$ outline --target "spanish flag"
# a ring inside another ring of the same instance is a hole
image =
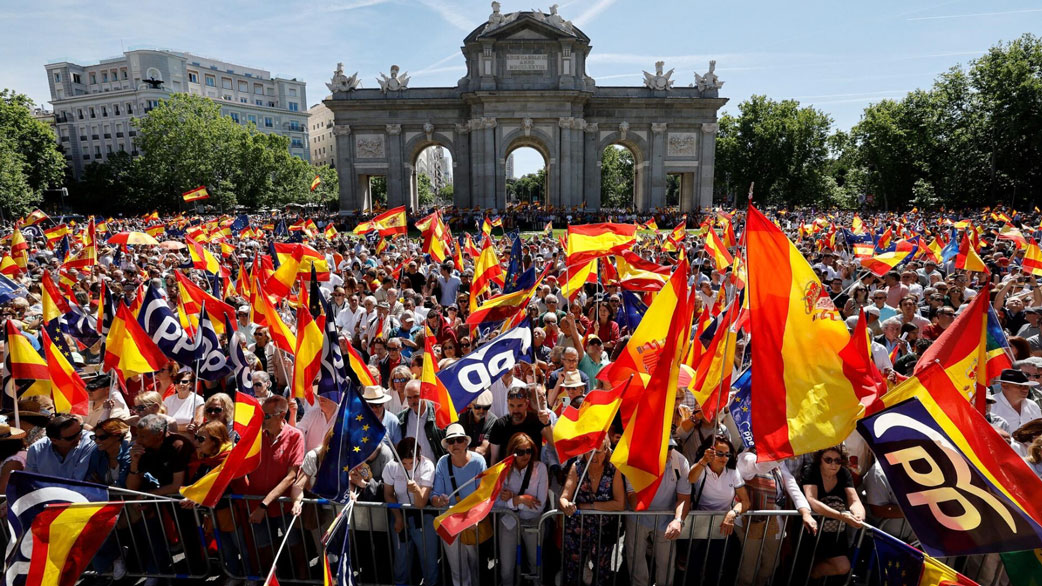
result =
[[[702,409],[706,421],[715,419],[719,408],[727,406],[727,395],[730,391],[737,344],[737,332],[734,328],[741,306],[740,300],[734,299],[730,308],[719,320],[711,341],[699,358],[690,390],[696,401]],[[697,338],[691,343],[701,345]]]
[[[251,319],[260,325],[268,327],[273,341],[279,349],[290,354],[295,353],[297,344],[296,335],[284,322],[269,298],[268,294],[261,285],[257,276],[254,275],[252,304],[253,310]]]
[[[68,313],[71,312],[71,308],[55,282],[49,271],[44,271],[41,280],[41,300],[43,323],[48,324]]]
[[[723,242],[711,227],[706,234],[704,247],[707,254],[712,260],[717,271],[722,272],[735,261],[729,252]]]
[[[1030,271],[1032,275],[1042,276],[1042,251],[1034,238],[1030,238],[1022,265],[1025,270]]]
[[[631,381],[630,379],[607,390],[593,390],[585,396],[579,408],[570,405],[564,409],[553,428],[554,444],[560,463],[600,447],[621,405],[622,397]]]
[[[637,497],[636,510],[646,510],[655,495],[664,474],[672,423],[676,404],[677,383],[680,370],[680,361],[689,340],[691,321],[687,294],[688,260],[682,259],[670,280],[669,288],[680,293],[675,312],[670,318],[664,346],[652,371],[650,379],[645,389],[629,385],[623,401],[632,405],[632,410],[621,406],[624,432],[611,457],[611,462],[627,477]]]
[[[452,399],[444,385],[437,376],[439,370],[434,353],[435,336],[428,327],[426,331],[421,377],[421,398],[433,402],[436,407],[435,413],[437,427],[444,428],[454,422],[458,421],[458,415],[453,403]]]
[[[316,323],[306,304],[301,302],[297,312],[297,343],[294,354],[294,368],[292,380],[293,397],[306,399],[309,405],[314,404],[314,393],[312,388],[321,366],[322,349],[324,337],[322,330]]]
[[[50,374],[45,360],[25,336],[14,324],[13,320],[7,320],[6,328],[10,377],[17,380],[36,381],[22,396],[43,395],[50,395]]]
[[[328,223],[323,235],[327,240],[331,240],[337,236],[338,234],[334,224],[331,222]]]
[[[283,262],[292,261],[299,251],[299,262],[296,273],[304,280],[310,280],[313,266],[318,280],[323,282],[330,280],[330,268],[325,256],[317,250],[305,244],[297,243],[272,243],[273,255],[278,262],[280,269]]]
[[[509,471],[515,459],[512,453],[498,463],[479,474],[480,484],[476,490],[436,518],[433,523],[435,530],[447,544],[452,544],[460,533],[480,523],[487,515],[498,500],[499,493],[508,476],[505,472]]]
[[[670,275],[670,267],[661,265],[645,260],[631,250],[625,250],[615,256],[618,282],[625,290],[635,291],[658,292],[668,280]],[[610,263],[606,259],[601,266],[608,270]]]
[[[464,252],[469,255],[473,258],[477,258],[481,253],[475,244],[470,234],[466,232],[465,236],[464,247]]]
[[[12,258],[10,254],[5,254],[0,261],[0,274],[2,274],[11,277],[16,277],[19,273],[23,271]]]
[[[861,265],[878,277],[882,277],[888,272],[894,269],[911,258],[918,248],[916,244],[907,240],[903,240],[898,242],[894,251],[886,252],[867,258],[860,258]]]
[[[600,223],[573,226],[569,226],[566,253],[568,266],[583,264],[594,258],[617,254],[633,245],[636,239],[636,226],[632,224]]]
[[[42,509],[33,519],[30,528],[32,535],[32,550],[27,574],[24,582],[25,586],[74,586],[105,541],[116,523],[123,506],[123,502],[102,502],[86,504],[77,502],[52,505]]]
[[[610,262],[606,260],[600,260],[595,258],[583,265],[571,266],[567,267],[564,273],[560,276],[559,281],[562,293],[570,301],[583,291],[584,285],[588,282],[596,283],[597,275],[597,270],[599,262]],[[662,288],[660,283],[658,288]]]
[[[181,194],[185,202],[188,202],[207,199],[209,198],[209,194],[205,186],[201,186]]]
[[[380,214],[371,220],[372,228],[376,230],[382,237],[389,237],[398,234],[407,234],[407,222],[405,206],[398,206]]]
[[[422,249],[424,253],[430,254],[432,259],[439,263],[450,257],[451,252],[449,240],[452,240],[448,228],[441,219],[440,212],[436,211],[435,212],[417,223],[417,227],[424,226],[421,230],[423,238],[423,244]]]
[[[312,192],[321,184],[321,180],[319,175],[316,175],[310,185],[310,191]]]
[[[116,314],[107,336],[105,344],[104,371],[115,369],[121,372],[120,379],[133,375],[159,371],[169,360],[143,329],[124,303],[118,303]]]
[[[361,386],[372,386],[378,384],[374,380],[365,362],[351,343],[347,343],[347,358],[352,371],[354,372]]]
[[[228,321],[234,323],[236,319],[235,308],[215,297],[197,285],[179,271],[173,271],[179,286],[179,297],[184,306],[189,323],[183,326],[187,329],[193,330],[198,327],[199,313],[205,305],[208,315],[212,318],[214,329],[219,335],[225,333],[224,323]]]
[[[752,384],[756,391],[752,396],[752,424],[759,461],[770,461],[807,453],[838,444],[849,436],[864,410],[858,393],[863,391],[846,377],[844,360],[839,356],[850,338],[844,322],[809,264],[779,228],[750,204],[747,217],[747,287],[752,343]]]
[[[985,264],[970,241],[967,230],[963,232],[958,251],[955,260],[955,268],[973,272],[980,272],[989,274],[990,272]]]
[[[221,264],[213,254],[199,242],[189,238],[186,240],[193,267],[197,269],[203,270],[211,274],[216,274],[224,270]]]
[[[41,328],[41,340],[51,383],[51,390],[56,412],[85,416],[88,414],[88,403],[89,399],[84,382],[47,333],[46,328]]]
[[[37,209],[23,219],[21,223],[26,226],[32,226],[46,220],[50,220],[50,217],[46,213],[39,209]]]
[[[491,240],[487,238],[484,241],[483,248],[478,256],[474,266],[474,276],[471,289],[474,293],[473,296],[484,291],[488,287],[490,283],[497,283],[501,288],[504,284],[504,272],[495,253],[494,249],[491,245]]]
[[[14,262],[20,269],[25,270],[27,266],[28,258],[28,245],[20,229],[16,226],[11,235],[10,255]]]
[[[222,496],[232,480],[246,475],[256,469],[260,462],[263,415],[260,405],[256,398],[236,391],[234,421],[234,429],[239,435],[239,441],[227,450],[227,455],[223,461],[193,484],[179,489],[182,496],[204,507],[214,507]]]

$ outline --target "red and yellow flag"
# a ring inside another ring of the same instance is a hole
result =
[[[321,358],[324,336],[322,331],[316,323],[305,303],[301,303],[297,312],[297,344],[294,355],[294,368],[292,382],[293,397],[306,399],[309,405],[314,403],[314,393],[312,387],[321,366]]]
[[[224,460],[192,485],[179,489],[182,496],[204,507],[214,507],[222,496],[232,480],[246,475],[253,471],[260,462],[263,415],[259,402],[252,396],[237,392],[235,399],[234,429],[239,435],[239,440],[233,447],[229,444],[221,449],[228,452]]]
[[[205,306],[208,314],[212,319],[214,329],[216,333],[221,334],[225,333],[225,323],[229,322],[233,323],[236,319],[235,308],[214,296],[197,285],[179,271],[173,271],[179,287],[179,296],[184,305],[189,323],[183,326],[187,329],[194,329],[198,327],[198,320],[201,309]]]
[[[74,586],[105,541],[115,525],[123,506],[122,502],[103,502],[94,504],[70,503],[46,508],[36,515],[30,527],[33,539],[28,571],[24,584],[28,586]]]
[[[434,529],[446,543],[452,544],[460,533],[480,523],[488,514],[497,500],[501,489],[506,480],[509,471],[515,459],[512,453],[498,463],[479,474],[480,484],[476,490],[436,518],[433,523]]]
[[[617,254],[632,246],[636,240],[636,226],[632,224],[600,223],[573,226],[569,226],[566,253],[568,266],[584,264],[592,259],[604,256]]]
[[[708,256],[713,260],[716,270],[722,272],[735,261],[729,252],[723,242],[713,229],[710,226],[705,237],[705,250]]]
[[[976,248],[971,242],[969,236],[969,230],[963,232],[963,233],[955,260],[955,268],[973,272],[991,273],[977,252]]]
[[[351,343],[346,345],[347,349],[347,357],[349,365],[359,380],[359,383],[363,386],[372,386],[377,384],[363,359]]]
[[[290,354],[295,353],[297,344],[296,335],[284,322],[264,289],[260,284],[256,275],[253,282],[252,315],[251,319],[260,325],[268,327],[273,341],[279,349]]]
[[[579,408],[570,405],[564,409],[553,428],[554,446],[561,462],[580,455],[600,447],[610,427],[621,404],[622,396],[631,381],[627,380],[611,389],[590,391],[584,398]]]
[[[475,263],[474,268],[474,275],[472,283],[472,297],[476,297],[476,293],[481,293],[488,287],[490,283],[495,283],[502,287],[504,283],[504,272],[495,253],[494,249],[491,245],[491,240],[487,237],[484,241],[482,250]]]
[[[708,420],[715,419],[719,408],[727,406],[726,396],[730,391],[737,344],[737,331],[733,329],[742,305],[734,299],[729,310],[719,318],[713,338],[700,357],[695,369],[695,376],[692,381],[690,390],[696,401],[703,411],[704,417]],[[697,338],[691,343],[701,345]]]
[[[120,301],[105,343],[104,371],[116,369],[122,373],[121,378],[136,374],[155,372],[168,363],[167,358],[139,324],[126,305]]]
[[[314,192],[316,188],[321,184],[321,180],[319,175],[316,175],[312,181],[310,185],[310,191]]]
[[[421,376],[421,399],[430,401],[435,404],[436,425],[442,429],[454,422],[458,421],[458,414],[453,404],[452,399],[444,385],[436,375],[439,371],[434,352],[435,337],[428,327],[426,331],[424,352]]]
[[[1032,237],[1028,244],[1022,266],[1026,270],[1037,276],[1042,276],[1042,250]]]
[[[88,414],[89,397],[85,387],[85,383],[47,333],[46,328],[41,328],[42,344],[49,374],[53,402],[57,413],[67,413],[84,416]]]
[[[688,260],[682,259],[670,280],[670,289],[680,292],[675,311],[669,321],[664,345],[645,390],[633,385],[629,385],[623,401],[633,405],[632,410],[622,412],[624,432],[611,457],[611,462],[627,477],[637,496],[636,510],[646,510],[657,491],[665,469],[675,405],[681,358],[688,343],[691,323],[687,294]]]
[[[33,380],[38,381],[22,394],[22,396],[44,395],[50,395],[50,374],[45,360],[14,324],[13,320],[7,320],[6,330],[7,336],[7,348],[11,378],[18,380]]]
[[[184,202],[189,202],[207,199],[209,198],[209,194],[205,186],[201,186],[183,193],[182,195]]]
[[[28,258],[28,245],[20,229],[16,226],[11,235],[10,255],[14,262],[20,269],[25,270],[27,266]]]
[[[780,229],[750,204],[747,217],[747,290],[751,328],[752,350],[752,424],[759,461],[775,460],[811,452],[838,444],[849,436],[864,409],[855,386],[846,376],[840,352],[848,344],[850,336],[844,323],[810,265]]]

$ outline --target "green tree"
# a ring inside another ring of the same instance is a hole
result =
[[[444,185],[440,190],[438,196],[443,203],[450,204],[454,201],[454,185],[450,183],[451,184]]]
[[[508,180],[507,185],[507,199],[511,201],[543,202],[545,193],[545,180],[546,174],[545,167],[534,173],[530,173],[513,180]]]
[[[385,205],[387,201],[387,183],[386,176],[371,176],[369,181],[370,185],[370,190],[372,206]]]
[[[417,186],[418,202],[421,208],[424,208],[433,205],[435,202],[435,198],[430,177],[425,173],[421,173],[417,175]]]
[[[0,205],[6,213],[21,214],[38,205],[42,198],[42,190],[60,186],[64,175],[65,160],[58,148],[53,131],[45,124],[33,118],[31,114],[32,102],[27,96],[5,89],[0,92],[0,143],[3,183],[0,187]]]
[[[829,159],[828,139],[832,120],[827,114],[811,107],[801,107],[796,100],[773,101],[762,95],[755,95],[739,105],[739,116],[724,115],[720,119],[716,158],[718,192],[729,200],[744,195],[750,184],[755,182],[756,201],[790,205],[818,203],[829,203],[834,193],[826,179]]]
[[[611,145],[603,150],[601,161],[601,206],[611,208],[633,208],[634,188],[634,159],[630,150],[620,145]]]

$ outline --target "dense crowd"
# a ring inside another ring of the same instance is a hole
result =
[[[545,510],[564,511],[559,553],[543,552],[564,584],[612,584],[618,565],[612,554],[621,538],[625,544],[624,565],[634,585],[671,583],[675,572],[706,557],[724,568],[720,583],[767,583],[787,528],[821,536],[784,554],[803,560],[813,580],[850,573],[853,552],[847,529],[868,522],[905,540],[914,539],[878,464],[857,433],[833,448],[779,462],[761,463],[743,443],[730,413],[710,422],[681,379],[666,472],[649,509],[661,516],[629,518],[620,526],[608,517],[584,517],[580,511],[632,511],[633,487],[609,459],[623,431],[617,421],[598,450],[562,463],[553,445],[553,428],[565,407],[581,405],[587,393],[607,385],[597,374],[622,353],[634,326],[624,306],[625,283],[604,274],[575,291],[564,290],[566,255],[560,239],[543,229],[593,221],[656,222],[660,232],[642,231],[632,251],[652,264],[675,265],[679,254],[662,247],[672,227],[686,221],[691,231],[681,243],[693,265],[689,286],[698,290],[696,311],[736,298],[733,269],[716,270],[695,230],[703,219],[670,212],[651,216],[528,209],[504,216],[505,231],[524,230],[520,259],[510,258],[514,236],[496,229],[492,238],[504,270],[511,264],[548,274],[527,305],[535,362],[521,362],[493,383],[448,426],[438,426],[433,403],[420,397],[426,337],[435,337],[434,356],[442,370],[489,340],[468,327],[475,258],[437,262],[424,253],[422,238],[400,237],[388,243],[350,233],[357,218],[318,218],[315,234],[279,233],[270,227],[244,238],[232,233],[218,250],[232,280],[247,273],[273,240],[301,237],[324,257],[332,272],[320,285],[345,354],[349,344],[361,356],[376,384],[363,387],[362,396],[387,429],[387,441],[350,475],[358,501],[408,504],[426,510],[390,509],[392,582],[436,584],[446,559],[453,584],[478,584],[484,557],[497,559],[494,579],[508,584],[536,567],[536,525]],[[777,210],[772,215],[809,260],[851,331],[863,311],[872,335],[872,359],[891,384],[910,374],[919,358],[988,282],[992,307],[1007,338],[1013,365],[993,381],[987,418],[1042,477],[1042,421],[1037,387],[1042,376],[1042,290],[1035,275],[1023,267],[1024,248],[998,234],[1005,221],[981,220],[982,257],[991,275],[955,269],[955,259],[912,259],[880,277],[867,270],[854,254],[851,234],[852,214]],[[193,365],[171,362],[158,371],[119,381],[102,369],[104,339],[89,344],[67,332],[73,364],[87,382],[90,402],[86,417],[57,413],[50,396],[23,393],[0,427],[0,491],[14,469],[98,483],[156,495],[174,495],[217,465],[237,438],[232,428],[234,381],[201,381]],[[220,504],[208,532],[229,536],[221,545],[241,543],[245,524],[252,524],[251,551],[221,551],[230,576],[265,574],[293,516],[306,509],[337,411],[337,397],[317,395],[314,405],[291,397],[294,358],[274,344],[270,330],[252,321],[251,302],[231,288],[223,292],[224,302],[236,309],[238,333],[264,414],[261,466],[228,490],[254,499]],[[132,299],[142,284],[155,286],[178,312],[178,271],[209,292],[214,280],[193,267],[186,248],[106,245],[107,235],[191,219],[108,219],[94,267],[65,270],[58,254],[36,230],[27,230],[29,266],[10,277],[29,292],[2,305],[4,315],[33,340],[41,325],[40,280],[48,270],[89,322],[97,313],[102,291]],[[478,488],[467,481],[511,454],[515,459],[493,510],[513,512],[496,518],[498,552],[481,543],[442,544],[431,526],[438,507],[451,506]],[[860,216],[874,234],[888,225],[910,237],[947,234],[956,216],[916,214]],[[162,541],[163,527],[147,516],[131,526],[140,541],[154,543],[155,554],[142,562],[145,573],[165,572],[173,562]],[[716,511],[709,537],[687,549],[675,547],[691,510]],[[289,535],[289,555],[303,576],[322,529]],[[122,576],[126,565],[113,541],[92,562],[96,570]],[[479,232],[484,214],[474,210],[445,216],[455,233]],[[792,522],[746,516],[746,512],[797,509],[801,516]],[[748,366],[748,335],[740,332],[734,378]],[[283,320],[293,328],[297,313],[287,298],[277,305]],[[294,224],[294,218],[253,217],[250,225]],[[181,523],[194,523],[192,505],[185,501]],[[740,236],[742,214],[724,215]],[[17,383],[4,371],[9,400]],[[514,556],[519,534],[524,555]],[[378,569],[358,568],[372,578]]]

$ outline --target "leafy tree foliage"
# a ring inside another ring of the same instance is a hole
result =
[[[507,181],[507,201],[545,202],[545,194],[546,172],[545,167],[536,172],[527,174],[516,179]]]
[[[65,160],[58,148],[53,131],[45,124],[33,118],[31,111],[33,103],[27,96],[5,89],[0,92],[0,208],[6,214],[21,215],[38,205],[42,198],[42,190],[59,186],[63,177]]]
[[[601,159],[601,206],[611,208],[633,208],[634,188],[634,158],[630,150],[620,145],[611,145],[603,151]]]

